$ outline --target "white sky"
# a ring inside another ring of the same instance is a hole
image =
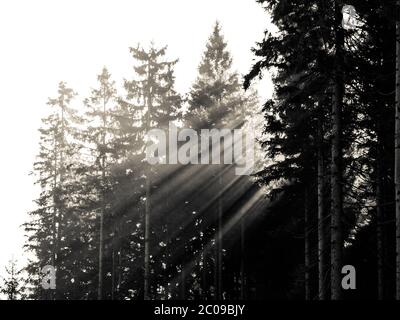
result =
[[[0,194],[0,275],[4,271],[4,266],[11,257],[24,261],[22,249],[24,236],[20,225],[27,220],[27,212],[33,208],[33,199],[37,197],[38,190],[33,187],[33,177],[29,176],[37,152],[39,123],[46,110],[47,97],[56,95],[58,81],[65,81],[80,94],[79,100],[88,94],[89,88],[96,85],[96,76],[105,64],[118,84],[123,78],[131,78],[133,61],[127,48],[140,42],[146,45],[153,39],[158,46],[168,44],[168,57],[180,59],[176,68],[177,88],[182,94],[189,89],[196,75],[198,65],[207,40],[217,19],[220,21],[224,35],[234,59],[234,66],[242,75],[248,71],[252,63],[251,47],[263,37],[263,32],[269,22],[263,8],[253,0],[33,0],[0,0],[0,143],[1,147],[0,164],[1,175]],[[262,97],[270,96],[271,85],[264,81],[259,92]],[[78,99],[76,105],[81,105]]]

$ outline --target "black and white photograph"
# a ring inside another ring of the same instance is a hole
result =
[[[276,301],[400,301],[400,0],[1,0],[0,5],[0,141],[1,147],[0,306],[10,300],[25,301],[110,300],[129,305],[130,310],[146,306],[147,319],[241,318],[258,319],[251,308],[266,309]]]

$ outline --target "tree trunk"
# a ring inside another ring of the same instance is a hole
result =
[[[57,164],[58,166],[57,157],[57,141],[55,135],[54,138],[54,175],[53,180],[54,178],[53,185],[53,218],[52,222],[53,242],[52,251],[51,262],[53,267],[56,268],[56,258],[58,247],[57,238],[58,240],[57,231],[57,198],[55,193],[57,189],[57,181],[58,169]],[[52,293],[52,299],[55,300],[56,298],[56,294],[57,286],[56,284],[56,288]],[[57,278],[56,276],[56,280],[57,282]]]
[[[99,256],[98,285],[98,300],[102,300],[103,294],[102,292],[103,288],[103,256],[104,232],[103,228],[104,220],[104,213],[102,208],[100,215],[100,227],[99,248]]]
[[[326,265],[326,255],[328,251],[325,230],[326,232],[326,221],[324,201],[324,154],[323,150],[324,146],[323,117],[323,107],[320,101],[318,107],[319,108],[318,125],[318,140],[317,171],[318,169],[317,178],[317,186],[318,208],[318,294],[319,300],[327,300],[326,279],[327,274]]]
[[[117,280],[117,285],[116,290],[118,299],[120,296],[120,290],[122,282],[122,270],[123,272],[122,265],[122,257],[123,251],[121,247],[120,247],[118,251],[118,266],[117,271],[118,269]]]
[[[111,274],[112,272],[111,287],[111,300],[114,300],[115,298],[115,264],[116,266],[115,259],[115,251],[114,246],[113,244],[112,255],[112,267]]]
[[[343,246],[342,217],[343,202],[342,195],[342,148],[341,144],[342,126],[342,109],[344,89],[343,76],[343,62],[344,34],[342,26],[341,28],[342,16],[341,10],[342,6],[341,0],[335,5],[336,25],[336,42],[334,90],[332,108],[332,152],[331,175],[331,195],[332,199],[331,220],[331,300],[340,300],[342,294],[341,281],[342,255]]]
[[[112,280],[111,287],[111,300],[114,300],[119,298],[118,293],[118,291],[120,283],[119,277],[120,271],[119,273],[120,265],[120,257],[119,236],[120,238],[119,227],[117,223],[116,227],[114,224],[113,230],[112,251],[112,277],[111,282]]]
[[[398,16],[396,18],[396,85],[395,128],[395,196],[396,218],[396,299],[400,301],[400,20]],[[397,0],[396,7],[396,13],[400,5],[400,0]]]
[[[182,268],[180,276],[180,298],[181,300],[185,300],[186,298],[186,274],[185,265],[183,262],[182,267]]]
[[[64,110],[65,106],[64,103],[63,98],[60,104],[61,114],[61,140],[59,152],[60,152],[59,169],[59,183],[57,188],[59,193],[57,201],[58,201],[57,207],[58,211],[57,220],[57,231],[56,250],[55,265],[54,265],[56,272],[60,273],[59,272],[61,268],[60,257],[60,250],[62,238],[62,229],[64,216],[63,209],[64,205],[63,199],[64,175],[65,171],[64,160],[65,136],[65,117]],[[56,279],[55,300],[61,299],[61,292],[59,288],[59,284],[57,282],[57,276]]]
[[[381,140],[378,133],[377,157],[376,198],[377,207],[376,211],[377,237],[377,275],[378,297],[379,301],[384,299],[384,235],[383,231],[384,221],[384,210],[383,203],[384,199],[383,192],[384,187],[383,178],[383,156],[381,148]]]
[[[202,243],[201,248],[201,260],[202,264],[201,275],[201,296],[203,300],[206,300],[208,295],[208,277],[207,260],[208,254],[204,251],[206,250],[204,245],[205,239],[201,239]]]
[[[240,232],[241,236],[240,241],[241,241],[240,248],[241,252],[240,259],[240,299],[243,300],[246,298],[245,289],[246,282],[245,269],[245,222],[244,217],[242,217],[240,223]]]
[[[218,219],[216,245],[216,255],[215,276],[216,298],[216,300],[221,300],[222,298],[222,241],[222,225],[223,205],[222,192],[218,199]],[[222,170],[220,170],[219,175],[218,182],[220,190],[222,190],[223,181],[222,180]]]
[[[310,242],[309,213],[309,198],[308,191],[306,188],[304,195],[304,242],[305,266],[304,264],[305,270],[305,300],[311,300],[311,277],[310,273],[311,269],[311,250],[310,246],[311,240]]]
[[[149,290],[150,284],[150,251],[149,247],[150,233],[150,198],[151,194],[150,190],[151,186],[150,178],[149,175],[146,179],[146,194],[145,215],[145,219],[144,224],[145,222],[144,239],[144,300],[150,300],[150,294]]]
[[[106,208],[105,190],[106,180],[106,156],[104,153],[106,141],[106,99],[104,94],[103,97],[103,113],[102,118],[103,122],[102,135],[102,144],[103,153],[101,159],[101,171],[102,177],[101,184],[102,182],[101,189],[101,197],[102,205],[100,215],[100,227],[99,252],[98,289],[98,300],[102,300],[103,296],[103,266],[104,244],[104,219]]]
[[[152,168],[148,167],[146,175],[146,195],[144,227],[144,300],[150,300],[150,238],[150,221],[151,203],[150,205],[151,197],[151,169]],[[147,106],[148,108],[146,118],[146,126],[148,132],[150,130],[151,122],[152,99],[151,92],[151,88],[148,88],[147,99]],[[148,77],[148,84],[152,83],[151,82],[150,67],[150,62],[147,67]]]
[[[164,256],[166,267],[166,272],[164,277],[166,277],[166,282],[169,283],[173,277],[170,270],[173,264],[171,252],[172,249],[171,244],[172,242],[170,238],[170,227],[169,222],[171,211],[170,201],[169,200],[171,195],[170,194],[169,189],[167,189],[165,195],[165,213],[161,220],[164,227],[164,241],[166,245],[164,249]],[[173,290],[171,290],[172,286],[166,284],[165,289],[164,299],[168,299],[168,297],[173,295]],[[181,295],[181,299],[184,300],[185,298],[185,277],[184,273],[180,276],[184,276],[183,281],[183,285]],[[184,248],[184,254],[185,252],[185,246]]]

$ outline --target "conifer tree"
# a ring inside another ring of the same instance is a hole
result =
[[[242,127],[247,114],[255,104],[256,96],[254,92],[246,94],[240,85],[238,73],[233,70],[231,55],[227,48],[227,44],[222,34],[220,25],[217,21],[209,38],[198,69],[198,75],[189,94],[189,108],[186,116],[188,125],[197,129],[229,128],[234,129]],[[207,282],[210,261],[213,261],[215,298],[222,299],[223,291],[223,237],[222,232],[224,205],[224,196],[220,193],[216,205],[216,218],[205,217],[200,227],[206,238],[215,237],[215,254],[213,260],[209,259],[207,252],[202,253],[201,266],[203,276],[203,293],[209,290]],[[218,169],[214,178],[219,187],[223,191],[225,166],[221,165]],[[206,227],[207,223],[211,227]],[[207,222],[210,218],[211,223]]]
[[[23,272],[17,268],[17,261],[13,259],[9,261],[9,265],[5,267],[5,277],[2,277],[2,284],[0,287],[0,293],[6,296],[8,300],[21,300],[25,298],[25,282],[21,274]]]
[[[110,235],[115,233],[115,230],[105,229],[105,220],[110,226],[110,205],[113,201],[113,193],[111,172],[111,168],[116,159],[117,155],[112,145],[112,135],[115,128],[115,120],[113,116],[113,111],[115,108],[117,96],[115,85],[108,70],[104,67],[100,75],[98,75],[98,87],[92,90],[90,97],[84,101],[88,111],[86,112],[87,124],[87,128],[85,135],[89,150],[94,150],[90,152],[91,158],[89,165],[89,178],[88,183],[93,191],[95,197],[91,204],[92,208],[99,216],[98,223],[99,227],[98,264],[98,300],[104,298],[103,278],[105,274],[104,266],[105,240],[111,248],[107,251],[111,251],[111,259],[115,259],[114,238],[109,239]],[[111,282],[111,297],[115,292],[115,279],[113,278]],[[111,274],[115,277],[115,262],[113,260]]]
[[[55,293],[53,298],[60,299],[66,298],[68,294],[68,287],[71,282],[71,266],[68,257],[72,254],[71,237],[75,237],[74,232],[80,233],[75,229],[77,212],[74,196],[74,191],[77,186],[75,171],[77,167],[79,154],[79,146],[77,142],[77,131],[75,125],[80,121],[75,111],[70,105],[75,95],[74,91],[61,81],[58,88],[58,97],[49,99],[48,105],[52,108],[49,116],[42,120],[43,125],[40,130],[40,150],[37,160],[34,165],[34,170],[38,178],[37,182],[41,189],[40,197],[36,201],[37,209],[30,213],[32,220],[25,225],[25,229],[30,235],[27,246],[29,249],[33,250],[38,260],[27,267],[33,274],[37,274],[36,270],[40,270],[44,265],[51,265],[55,267],[57,272],[57,280]]]
[[[168,128],[169,122],[175,120],[181,105],[181,99],[174,89],[174,66],[178,60],[169,61],[165,58],[166,52],[166,47],[159,49],[152,44],[148,50],[144,49],[139,46],[130,49],[133,57],[137,63],[134,68],[135,76],[133,80],[126,80],[124,86],[127,92],[125,100],[121,101],[121,108],[130,110],[131,115],[135,120],[130,127],[135,136],[133,142],[137,141],[136,155],[141,158],[145,154],[146,138],[146,133],[153,128],[157,128],[164,129]],[[144,208],[143,227],[144,249],[143,257],[144,265],[144,272],[143,295],[145,300],[152,299],[154,295],[152,288],[152,281],[151,277],[153,261],[151,261],[151,248],[156,248],[151,243],[151,239],[155,232],[151,225],[153,224],[152,220],[157,221],[158,217],[151,214],[152,210],[151,205],[152,194],[154,187],[152,184],[152,177],[155,173],[149,165],[144,165],[140,170],[140,176],[145,176],[145,187],[143,193]],[[138,158],[139,162],[143,163],[143,159]],[[166,261],[159,261],[160,265]],[[165,226],[160,227],[165,230]]]
[[[188,116],[190,116],[191,125],[196,128],[202,128],[219,127],[230,120],[235,119],[235,116],[243,111],[244,97],[239,81],[239,76],[236,72],[232,70],[232,58],[230,53],[227,49],[227,44],[224,40],[219,22],[216,22],[212,33],[208,40],[201,62],[198,68],[198,75],[190,93],[189,108]]]

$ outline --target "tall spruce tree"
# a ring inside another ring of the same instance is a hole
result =
[[[342,183],[343,175],[342,162],[342,116],[344,89],[344,80],[343,76],[344,68],[344,57],[343,53],[344,47],[344,31],[342,27],[342,9],[343,3],[339,1],[334,2],[335,18],[335,52],[333,90],[332,113],[332,144],[331,167],[331,195],[332,199],[331,218],[331,299],[336,300],[341,299],[341,272],[343,257],[343,235],[342,218],[343,206]]]
[[[104,67],[101,73],[98,77],[98,87],[92,90],[90,97],[85,100],[85,104],[88,110],[86,113],[87,125],[85,136],[91,156],[89,167],[88,183],[94,194],[94,198],[91,203],[92,209],[96,212],[99,217],[98,226],[99,237],[98,252],[98,299],[104,298],[103,278],[106,273],[104,267],[105,240],[107,240],[108,248],[107,249],[111,256],[112,264],[110,272],[112,274],[111,285],[108,289],[107,296],[113,297],[115,293],[115,255],[114,236],[115,230],[105,229],[105,220],[109,226],[111,221],[109,206],[113,201],[113,193],[111,172],[111,168],[117,157],[116,153],[112,145],[112,134],[116,127],[113,115],[117,100],[117,94],[114,83],[108,70]]]
[[[139,156],[144,156],[146,144],[146,135],[148,131],[154,128],[167,129],[170,122],[176,119],[179,110],[181,106],[181,98],[174,88],[174,66],[178,60],[169,61],[165,58],[166,52],[166,47],[159,49],[152,44],[148,50],[144,49],[139,46],[130,49],[131,53],[137,64],[134,68],[135,76],[133,80],[125,81],[125,87],[127,94],[125,101],[122,101],[122,106],[131,109],[134,116],[137,121],[133,125],[136,136],[135,139],[138,143],[139,149],[136,149]],[[152,266],[156,267],[150,257],[154,256],[151,252],[151,239],[155,234],[155,227],[159,218],[151,214],[152,210],[151,204],[152,194],[154,187],[152,184],[152,176],[154,176],[154,171],[149,165],[145,165],[141,174],[145,179],[145,187],[143,200],[144,204],[143,229],[144,247],[144,272],[143,295],[145,300],[154,298],[154,293],[151,276],[152,272]],[[161,228],[163,234],[166,230],[164,224]],[[151,219],[154,220],[154,227],[151,227],[152,223]],[[165,263],[165,261],[156,261],[160,264]],[[166,242],[160,242],[159,246]]]
[[[227,49],[227,44],[222,35],[219,22],[216,22],[212,33],[208,40],[201,62],[198,68],[198,75],[190,93],[188,117],[191,117],[189,121],[193,127],[202,128],[219,127],[225,124],[230,120],[235,119],[235,116],[243,112],[244,106],[244,96],[239,81],[239,76],[232,68],[232,58],[230,53]]]
[[[61,81],[58,88],[58,97],[49,99],[48,105],[52,108],[49,116],[42,120],[43,125],[40,130],[40,150],[37,160],[34,165],[34,170],[38,178],[37,182],[41,189],[40,197],[36,201],[37,208],[30,213],[32,220],[25,225],[25,230],[31,235],[28,239],[27,247],[34,252],[37,260],[32,262],[27,268],[33,275],[45,265],[51,265],[55,267],[57,274],[56,288],[53,297],[46,296],[42,297],[40,292],[34,292],[35,295],[44,298],[68,299],[70,292],[67,288],[74,282],[71,272],[72,265],[69,257],[76,254],[71,245],[75,236],[79,231],[76,218],[78,214],[74,194],[75,188],[79,185],[75,173],[78,164],[79,148],[77,141],[77,134],[76,125],[79,121],[76,111],[70,105],[75,95],[74,91]]]
[[[209,38],[198,69],[198,75],[189,94],[189,107],[186,116],[186,123],[196,129],[228,128],[232,129],[242,127],[248,112],[253,109],[256,102],[256,93],[245,93],[241,87],[238,73],[233,70],[231,53],[227,50],[227,44],[222,34],[220,25],[217,21]],[[202,252],[200,261],[203,277],[202,292],[207,296],[209,292],[208,279],[210,270],[213,264],[214,270],[214,298],[222,300],[223,294],[223,237],[222,232],[224,208],[224,196],[222,192],[224,185],[224,172],[226,173],[227,166],[221,165],[215,173],[215,180],[220,191],[216,205],[216,218],[206,217],[198,226],[205,238],[215,237],[214,259],[209,259],[208,252]],[[211,223],[206,222],[211,219]]]

